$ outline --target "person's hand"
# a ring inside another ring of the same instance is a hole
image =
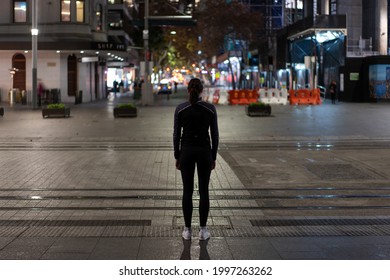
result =
[[[180,162],[177,158],[176,163],[176,169],[180,170]]]
[[[216,161],[214,160],[213,159],[211,166],[211,170],[214,170],[216,165]]]

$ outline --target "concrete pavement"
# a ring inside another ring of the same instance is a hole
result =
[[[241,106],[217,106],[221,140],[216,171],[212,175],[210,188],[211,210],[209,222],[212,238],[207,242],[199,242],[195,232],[192,242],[184,242],[181,238],[182,217],[181,210],[181,174],[175,169],[171,142],[174,108],[184,99],[180,96],[168,99],[163,96],[156,97],[155,106],[139,107],[138,118],[114,118],[112,112],[116,103],[133,101],[130,96],[87,104],[71,105],[71,118],[42,119],[41,112],[19,105],[10,107],[4,103],[5,115],[0,120],[0,259],[273,259],[389,259],[390,253],[389,180],[390,104],[363,104],[341,103],[332,106],[329,101],[320,106],[273,106],[271,118],[248,118]],[[194,225],[198,224],[195,210]]]

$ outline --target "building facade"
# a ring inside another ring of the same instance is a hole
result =
[[[9,93],[10,89],[14,89],[18,92],[25,92],[27,96],[31,95],[33,82],[32,71],[32,12],[34,1],[38,12],[37,21],[38,30],[37,71],[37,77],[44,85],[45,89],[56,89],[60,94],[61,102],[75,102],[75,97],[82,93],[83,102],[98,100],[106,97],[106,70],[109,63],[115,63],[119,66],[128,65],[133,57],[129,55],[128,48],[129,40],[118,40],[116,34],[110,35],[111,30],[108,19],[109,5],[119,5],[106,0],[60,0],[56,1],[50,0],[7,0],[2,2],[2,8],[0,12],[0,82],[1,102],[9,102],[11,97]],[[121,1],[120,5],[124,10],[132,8],[129,1]]]
[[[303,19],[286,26],[277,35],[278,39],[276,61],[276,69],[286,69],[290,75],[287,83],[289,87],[319,87],[325,89],[332,80],[336,80],[345,99],[353,101],[364,101],[369,94],[368,85],[366,92],[353,92],[349,78],[358,79],[360,70],[355,68],[363,63],[358,63],[354,60],[362,61],[366,57],[378,56],[380,58],[369,61],[386,61],[386,57],[389,53],[388,18],[389,0],[381,0],[367,1],[361,0],[303,0]],[[370,78],[361,76],[360,79],[371,80]],[[386,79],[382,79],[379,83],[383,83]],[[354,66],[349,70],[350,64]],[[350,70],[353,72],[350,76]]]

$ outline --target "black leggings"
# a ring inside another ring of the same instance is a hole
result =
[[[182,203],[185,225],[187,227],[191,227],[193,207],[192,197],[194,188],[194,181],[195,165],[197,168],[200,200],[199,203],[199,208],[200,226],[206,226],[207,222],[210,205],[209,198],[209,183],[211,172],[212,159],[210,147],[196,147],[183,147],[181,152],[180,161],[180,167],[183,184],[183,196]]]

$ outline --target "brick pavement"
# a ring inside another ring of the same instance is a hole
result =
[[[190,246],[181,242],[182,213],[180,208],[181,182],[180,175],[174,166],[171,144],[173,110],[179,99],[157,100],[157,106],[141,107],[138,118],[113,119],[112,112],[113,104],[129,100],[123,99],[72,106],[71,119],[42,119],[39,111],[33,111],[22,107],[6,108],[5,116],[0,121],[0,259],[178,259],[189,254],[194,258],[208,256],[213,259],[388,259],[390,250],[387,200],[389,175],[387,167],[389,130],[387,104],[345,104],[297,107],[283,106],[275,107],[271,118],[249,118],[244,115],[242,107],[218,107],[221,141],[217,167],[211,178],[211,204],[210,227],[213,238],[204,246],[197,242],[196,235]],[[326,170],[337,164],[343,171],[330,178]]]

